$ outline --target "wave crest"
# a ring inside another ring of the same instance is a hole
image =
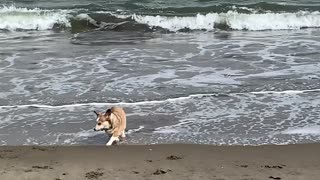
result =
[[[192,17],[180,17],[152,16],[132,15],[132,19],[133,19],[139,23],[147,24],[151,26],[161,27],[173,31],[177,31],[185,29],[196,30],[212,30],[216,29],[220,27],[225,27],[226,29],[259,31],[262,30],[285,30],[292,29],[311,28],[315,28],[320,27],[320,12],[312,12],[300,11],[296,13],[270,13],[256,14],[258,13],[249,14],[239,13],[235,11],[230,11],[226,13],[218,13],[198,14]]]
[[[320,11],[311,12],[307,11],[289,12],[266,12],[260,13],[256,12],[242,13],[235,9],[227,12],[218,13],[214,12],[189,16],[150,15],[126,14],[122,14],[118,12],[98,11],[92,12],[88,12],[84,10],[51,10],[19,8],[12,6],[3,6],[0,10],[0,29],[13,31],[20,30],[45,30],[71,28],[73,32],[90,30],[98,28],[102,30],[110,30],[119,31],[123,30],[134,31],[143,31],[143,32],[163,29],[174,32],[189,30],[202,30],[209,31],[217,29],[230,30],[248,30],[252,31],[271,30],[285,30],[307,28],[320,28]]]
[[[71,27],[69,20],[67,11],[60,10],[56,11],[50,10],[42,10],[37,8],[33,9],[22,8],[18,8],[14,6],[3,6],[0,10],[0,29],[11,30],[9,31],[22,30],[51,30],[56,26]]]

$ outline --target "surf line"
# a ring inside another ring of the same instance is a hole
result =
[[[171,98],[163,100],[142,101],[138,102],[129,102],[109,103],[80,103],[76,104],[56,105],[49,105],[37,104],[17,105],[0,106],[0,109],[11,108],[41,108],[50,109],[69,108],[75,107],[90,106],[122,106],[139,105],[158,104],[164,103],[167,102],[179,101],[192,98],[195,97],[210,96],[210,94],[197,94],[195,95],[191,95],[184,97]]]
[[[311,89],[309,90],[293,90],[277,91],[263,91],[253,92],[249,92],[252,94],[299,94],[309,92],[320,92],[320,89]]]
[[[214,96],[224,95],[226,94],[213,93],[209,93],[207,94],[195,94],[183,97],[171,98],[163,100],[142,101],[138,102],[129,102],[107,103],[80,103],[76,104],[54,105],[35,104],[19,105],[14,105],[0,106],[0,109],[15,108],[33,108],[52,109],[71,108],[75,107],[94,106],[117,106],[148,105],[159,104],[168,102],[172,102],[181,101],[194,98],[198,98]],[[312,89],[308,90],[296,90],[274,91],[259,91],[255,92],[237,93],[229,93],[232,94],[238,95],[249,94],[300,94],[308,92],[320,92],[320,89]]]

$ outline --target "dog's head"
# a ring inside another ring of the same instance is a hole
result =
[[[107,130],[112,128],[111,119],[112,114],[110,109],[109,109],[104,113],[98,112],[94,111],[94,112],[97,116],[96,123],[97,121],[96,127],[95,125],[94,131],[100,131]]]

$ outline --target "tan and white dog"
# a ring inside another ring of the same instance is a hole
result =
[[[102,113],[94,111],[94,112],[97,116],[97,120],[96,118],[97,123],[94,129],[94,131],[105,131],[107,135],[111,136],[111,137],[106,145],[108,146],[112,145],[114,141],[118,142],[120,140],[119,138],[120,136],[123,140],[125,138],[126,120],[126,115],[124,110],[120,107],[111,107],[113,108],[109,109],[104,113]]]

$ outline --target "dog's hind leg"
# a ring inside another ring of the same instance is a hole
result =
[[[115,140],[116,141],[118,142],[119,140],[119,138],[115,136],[111,136],[111,137],[106,145],[107,146],[111,146]]]

